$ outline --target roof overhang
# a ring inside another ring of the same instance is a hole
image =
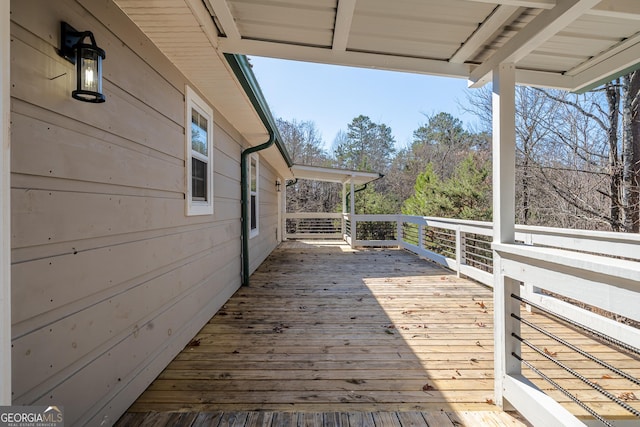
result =
[[[249,146],[256,146],[264,143],[270,139],[270,129],[265,124],[262,109],[256,104],[255,96],[263,99],[256,82],[251,80],[252,72],[245,75],[237,73],[233,64],[219,48],[218,30],[210,13],[202,0],[166,0],[160,1],[112,0],[135,23],[150,40],[176,67],[228,123],[239,132]],[[285,180],[294,177],[289,170],[291,163],[286,153],[277,143],[260,153]]]
[[[306,179],[311,180],[346,184],[352,182],[356,185],[363,185],[381,178],[384,176],[378,173],[338,169],[322,167],[301,165],[292,165],[291,171],[296,179]]]

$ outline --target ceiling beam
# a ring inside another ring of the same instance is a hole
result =
[[[345,51],[347,46],[350,31],[355,9],[356,0],[339,0],[337,7],[332,46],[333,50],[340,51]]]
[[[241,35],[237,26],[234,18],[226,0],[206,0],[209,4],[222,28],[221,29],[228,39],[237,40],[241,40]]]
[[[573,90],[575,84],[573,77],[564,75],[560,73],[545,72],[539,71],[516,69],[516,84],[526,86],[546,88],[550,89]]]
[[[636,0],[603,0],[591,10],[587,12],[587,14],[621,19],[640,20],[640,1]]]
[[[603,16],[626,19],[640,20],[640,2],[637,0],[602,0],[600,3],[585,13],[590,15]],[[516,6],[543,9],[553,9],[560,0],[467,0],[473,2],[497,4],[508,6]]]
[[[513,21],[521,9],[516,6],[503,6],[497,6],[492,13],[478,28],[450,59],[451,63],[463,63],[469,59],[480,47],[486,44],[487,40],[491,40],[496,32],[501,31],[503,27]]]
[[[516,63],[575,20],[601,1],[599,0],[559,0],[555,8],[545,10],[535,17],[531,22],[508,41],[489,58],[472,71],[469,79],[472,83],[471,87],[480,87],[487,83],[491,77],[492,70],[500,64],[508,62]]]
[[[557,0],[467,0],[472,2],[496,4],[506,6],[525,7],[529,8],[546,9],[551,9],[555,7],[558,2]]]
[[[639,33],[613,46],[597,55],[592,57],[588,60],[568,71],[565,74],[572,76],[578,75],[588,69],[593,67],[597,64],[606,61],[640,42],[640,33]]]
[[[455,64],[444,61],[433,60],[421,58],[407,57],[351,51],[337,51],[330,49],[307,46],[244,39],[240,40],[231,40],[220,37],[219,48],[226,53],[231,53],[260,56],[309,62],[349,66],[424,74],[461,78],[468,78],[470,67],[465,64]]]
[[[640,41],[630,46],[629,46],[615,55],[597,63],[578,74],[574,78],[576,82],[573,90],[577,92],[582,92],[605,83],[621,75],[631,71],[640,65]]]

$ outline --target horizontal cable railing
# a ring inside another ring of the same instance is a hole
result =
[[[339,213],[287,213],[285,216],[285,228],[286,232],[285,237],[290,239],[303,238],[343,238],[343,215]]]
[[[526,338],[520,333],[512,332],[511,337],[532,350],[544,360],[549,361],[606,398],[621,407],[640,421],[640,411],[624,401],[626,394],[616,395],[614,391],[602,386],[597,382],[588,378],[589,374],[581,373],[581,369],[575,358],[564,361],[562,355],[576,353],[581,356],[583,360],[593,362],[606,369],[613,375],[628,381],[628,386],[640,386],[640,380],[636,377],[588,352],[533,322],[522,318],[520,314],[511,313],[510,317],[527,326],[536,333],[550,338],[570,351],[569,352],[557,351],[552,352],[546,349],[542,349],[533,343],[534,333],[531,340]],[[564,316],[560,316],[515,294],[511,294],[510,297],[520,302],[534,307],[539,311],[568,325],[619,348],[622,352],[636,357],[640,356],[640,350],[604,335]],[[545,373],[545,369],[537,367],[537,363],[524,357],[516,352],[511,352],[511,355],[591,415],[604,426],[612,427],[613,425],[577,395],[573,394]],[[611,376],[604,374],[605,378]]]
[[[640,235],[608,232],[560,229],[545,227],[515,226],[515,244],[493,243],[493,224],[485,222],[401,215],[346,215],[349,222],[348,242],[354,246],[396,246],[406,249],[489,286],[500,283],[497,293],[514,286],[522,303],[529,308],[581,325],[581,329],[594,333],[600,341],[611,344],[622,343],[632,349],[640,348],[640,273]],[[541,399],[526,381],[519,380],[519,367],[514,373],[495,372],[505,390],[498,395],[521,405],[515,408],[535,418],[540,412],[548,415],[542,418],[558,425],[573,417],[562,413],[563,409],[552,401],[537,402]],[[522,357],[519,351],[506,350],[526,346],[531,343],[517,331],[509,331],[509,318],[521,322],[520,313],[508,311],[509,304],[496,304],[496,319],[505,319],[495,327],[505,328],[505,341],[499,346],[496,342],[496,365],[499,359],[516,361],[503,366],[523,365],[559,387],[561,393],[566,392],[559,383],[536,367],[534,362]],[[500,263],[501,275],[495,279],[493,274],[496,258]],[[584,410],[598,420],[597,408]],[[583,407],[579,396],[565,396]],[[504,280],[511,280],[515,285],[503,286]],[[636,416],[638,410],[636,405],[629,415]],[[619,404],[620,397],[614,396],[612,401]],[[502,300],[511,299],[507,293]],[[622,401],[624,408],[630,405]],[[604,397],[610,397],[605,390]]]

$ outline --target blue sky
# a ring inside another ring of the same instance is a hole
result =
[[[338,132],[346,129],[353,118],[361,114],[368,116],[375,122],[385,124],[391,128],[396,140],[396,147],[404,147],[410,142],[414,130],[427,121],[425,115],[431,115],[443,111],[449,113],[463,121],[468,128],[476,125],[475,116],[463,112],[458,104],[466,102],[467,80],[377,70],[316,64],[255,57],[250,57],[254,72],[274,116],[288,120],[313,121],[320,132],[325,143],[325,148],[329,150]]]

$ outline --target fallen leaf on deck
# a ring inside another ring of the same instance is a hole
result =
[[[455,371],[458,376],[461,376],[461,374],[457,368]]]
[[[487,404],[493,405],[495,404],[493,399],[489,398],[487,398],[486,401]]]
[[[624,393],[620,393],[617,397],[620,399],[625,401],[638,400],[638,399],[633,392],[622,392]]]
[[[413,313],[413,311],[411,310],[406,310],[401,313],[404,315],[408,315]]]
[[[201,340],[199,339],[194,339],[190,341],[187,346],[191,347],[195,347],[200,346]]]
[[[348,379],[350,380],[346,380],[346,382],[357,385],[366,383],[366,381],[361,379]]]
[[[480,306],[480,308],[485,309],[486,307],[485,303],[482,301],[480,302],[479,302],[474,303]]]
[[[605,374],[600,378],[605,379],[611,379],[613,378],[609,375]]]
[[[422,388],[423,391],[428,391],[435,390],[435,388],[431,385],[427,383],[428,384],[425,384]]]
[[[548,355],[549,356],[553,357],[557,356],[557,352],[552,352],[545,347],[544,349],[544,353]]]
[[[485,326],[487,325],[482,322],[478,322],[475,324],[479,327],[487,327]]]
[[[477,363],[479,362],[478,359],[474,358],[472,358],[469,360],[473,363]]]
[[[452,380],[456,380],[457,378],[454,376],[451,377]]]
[[[459,304],[459,307],[463,308],[467,308],[467,306],[465,305]]]
[[[385,329],[385,333],[392,335],[394,334],[393,331],[389,330],[390,329]]]
[[[475,344],[480,347],[484,347],[483,346],[480,342],[481,341],[476,341],[476,343]]]

